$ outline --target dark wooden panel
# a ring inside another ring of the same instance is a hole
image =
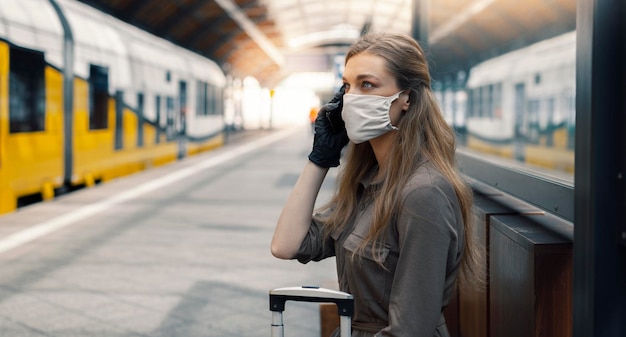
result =
[[[554,217],[534,215],[530,216],[501,215],[493,217],[490,223],[490,292],[489,296],[490,312],[490,336],[530,337],[535,336],[567,337],[572,335],[572,242],[571,238],[572,226]]]
[[[473,235],[474,239],[480,247],[481,253],[481,259],[478,268],[482,268],[479,272],[485,275],[486,286],[481,289],[461,286],[459,290],[459,328],[452,336],[471,337],[489,337],[490,306],[489,301],[490,287],[489,283],[490,267],[489,255],[490,237],[490,218],[495,215],[518,214],[543,214],[541,210],[519,201],[483,184],[472,182],[475,191],[474,210],[474,230]]]
[[[491,241],[490,260],[491,264],[490,285],[490,294],[489,298],[491,307],[490,316],[490,332],[492,336],[502,336],[513,337],[532,336],[533,327],[532,322],[534,289],[532,283],[532,254],[518,245],[512,243],[508,237],[496,230],[491,233]]]
[[[488,283],[484,289],[477,289],[461,285],[459,289],[459,327],[458,336],[469,337],[488,337],[488,329],[489,310],[488,299],[488,292],[489,288]],[[488,226],[487,222],[488,218],[484,216],[485,208],[475,208],[474,219],[474,237],[481,247],[481,259],[479,267],[484,275],[489,275],[489,270],[487,249],[488,245]]]
[[[535,331],[534,336],[572,336],[572,281],[573,277],[572,270],[572,251],[564,252],[547,253],[542,255],[535,262],[535,291],[538,301],[536,305],[535,318]]]

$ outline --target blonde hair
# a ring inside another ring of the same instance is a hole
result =
[[[472,232],[472,210],[473,197],[471,188],[462,178],[457,169],[455,159],[455,134],[444,119],[433,93],[430,88],[431,82],[428,66],[423,50],[415,40],[403,34],[371,33],[360,38],[350,49],[346,57],[346,63],[351,57],[364,52],[384,58],[388,69],[395,77],[398,88],[404,91],[409,91],[409,108],[398,124],[399,130],[390,154],[385,179],[375,199],[373,221],[371,229],[362,248],[384,241],[383,233],[402,206],[396,200],[402,200],[403,188],[424,159],[428,159],[443,175],[454,188],[460,205],[465,229],[465,241],[459,280],[473,284],[479,269],[474,267],[478,260],[478,250],[471,238]],[[351,142],[347,150],[336,193],[326,207],[333,209],[326,223],[325,231],[327,235],[342,228],[349,220],[357,206],[357,198],[356,191],[361,181],[371,175],[378,165],[370,144],[367,142],[356,145]]]

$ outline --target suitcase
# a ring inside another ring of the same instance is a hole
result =
[[[336,304],[340,318],[340,327],[341,337],[351,337],[351,320],[354,310],[354,300],[351,294],[339,291],[313,286],[304,286],[300,287],[293,287],[277,288],[269,291],[270,310],[272,313],[271,337],[284,337],[283,313],[286,301],[316,302],[321,303],[326,303],[331,302]]]

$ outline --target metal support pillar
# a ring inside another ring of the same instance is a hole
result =
[[[626,159],[626,43],[626,3],[622,0],[577,0],[576,144],[575,173],[575,214],[573,316],[574,337],[611,337],[626,336],[626,234],[626,197],[625,193]]]
[[[428,34],[430,10],[430,0],[413,0],[412,5],[412,10],[413,14],[412,19],[412,26],[411,30],[413,38],[418,41],[424,50],[426,51],[428,47]]]
[[[74,161],[73,153],[74,133],[73,127],[74,115],[74,47],[75,43],[71,27],[62,9],[55,0],[49,0],[59,19],[63,28],[64,40],[62,48],[63,52],[63,101],[64,149],[64,183],[71,184],[73,174],[72,170]]]

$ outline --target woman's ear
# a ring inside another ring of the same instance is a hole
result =
[[[410,91],[408,90],[404,92],[403,93],[401,96],[402,107],[402,111],[407,111],[409,107],[410,103]]]

